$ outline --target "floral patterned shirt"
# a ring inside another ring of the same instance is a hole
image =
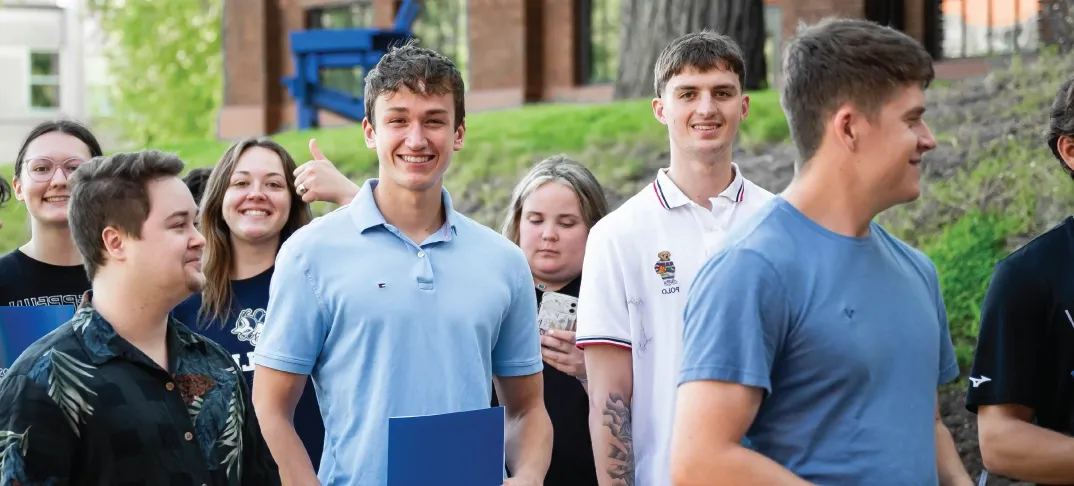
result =
[[[198,335],[173,319],[168,324],[167,341],[169,373],[124,339],[89,304],[89,292],[73,319],[32,345],[14,363],[0,383],[0,486],[33,485],[76,485],[249,486],[280,485],[277,468],[264,441],[251,404],[249,388],[239,376],[233,358],[218,345]]]

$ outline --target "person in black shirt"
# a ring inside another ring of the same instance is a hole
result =
[[[68,181],[73,171],[90,158],[103,155],[100,146],[91,132],[84,126],[72,121],[62,120],[41,123],[32,130],[23,143],[15,160],[13,183],[15,198],[26,205],[31,221],[31,238],[26,244],[0,258],[0,306],[76,305],[80,297],[90,286],[80,255],[70,235],[67,212],[69,195]]]
[[[579,163],[557,155],[538,163],[516,187],[502,227],[502,233],[521,247],[528,260],[534,280],[539,308],[551,292],[577,298],[581,280],[582,262],[589,229],[608,212],[608,205],[601,187],[591,172]],[[545,404],[553,425],[553,448],[551,462],[544,484],[548,486],[596,486],[597,482],[593,453],[589,430],[589,400],[585,385],[586,377],[584,355],[575,345],[573,331],[552,330],[543,334],[541,339],[544,362],[544,386]],[[491,406],[498,406],[498,400],[494,394]]]
[[[1042,484],[1074,484],[1074,376],[1074,278],[1070,271],[1074,266],[1074,217],[1068,217],[1060,224],[1034,239],[999,262],[995,269],[982,305],[978,342],[969,380],[966,408],[977,415],[981,453],[986,470],[1005,477]],[[1063,82],[1052,105],[1047,143],[1064,171],[1074,179],[1074,76]]]
[[[198,333],[220,343],[233,357],[252,389],[254,370],[252,357],[264,324],[276,254],[282,244],[293,233],[311,221],[312,215],[309,205],[298,197],[295,185],[296,162],[281,145],[267,138],[251,138],[232,144],[214,168],[206,184],[200,217],[200,228],[206,239],[204,269],[206,285],[202,292],[193,295],[177,307],[172,313],[179,321],[196,328]],[[312,381],[307,381],[293,417],[295,428],[307,453],[294,456],[308,457],[314,470],[318,467],[324,443],[324,427]]]
[[[197,335],[167,314],[180,302],[205,285],[200,258],[206,241],[194,226],[196,207],[189,191],[178,176],[184,164],[174,155],[148,151],[90,160],[76,172],[72,182],[70,222],[74,240],[84,258],[93,289],[87,291],[74,318],[34,344],[18,358],[0,385],[0,425],[4,484],[124,484],[244,486],[280,485],[279,473],[264,441],[251,403],[250,390],[229,353],[210,340]]]

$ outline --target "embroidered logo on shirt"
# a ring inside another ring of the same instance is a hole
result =
[[[975,388],[979,387],[981,384],[986,382],[991,381],[991,378],[984,376],[979,377],[979,378],[970,376],[969,379],[972,383],[972,387]]]
[[[256,346],[262,332],[264,324],[266,312],[264,309],[244,309],[238,316],[235,323],[235,327],[230,332],[237,336],[239,340],[249,342],[252,346]]]
[[[661,293],[667,295],[679,292],[679,287],[670,287],[679,283],[674,279],[675,273],[675,265],[671,258],[670,252],[666,251],[662,251],[658,253],[658,262],[654,265],[654,269],[658,276],[662,279],[665,286],[669,287],[662,290]]]

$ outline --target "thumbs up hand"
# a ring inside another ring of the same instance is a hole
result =
[[[308,203],[316,201],[332,202],[341,205],[348,205],[361,188],[341,173],[322,153],[315,139],[311,139],[309,143],[309,149],[313,159],[299,166],[294,172],[296,192],[301,199]]]

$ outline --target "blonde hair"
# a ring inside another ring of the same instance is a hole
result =
[[[538,188],[547,183],[554,182],[563,184],[573,190],[579,198],[583,220],[587,228],[591,228],[609,212],[607,200],[602,187],[592,173],[583,165],[563,155],[558,155],[544,159],[533,167],[514,188],[501,229],[503,235],[518,245],[520,240],[519,231],[523,203]]]

